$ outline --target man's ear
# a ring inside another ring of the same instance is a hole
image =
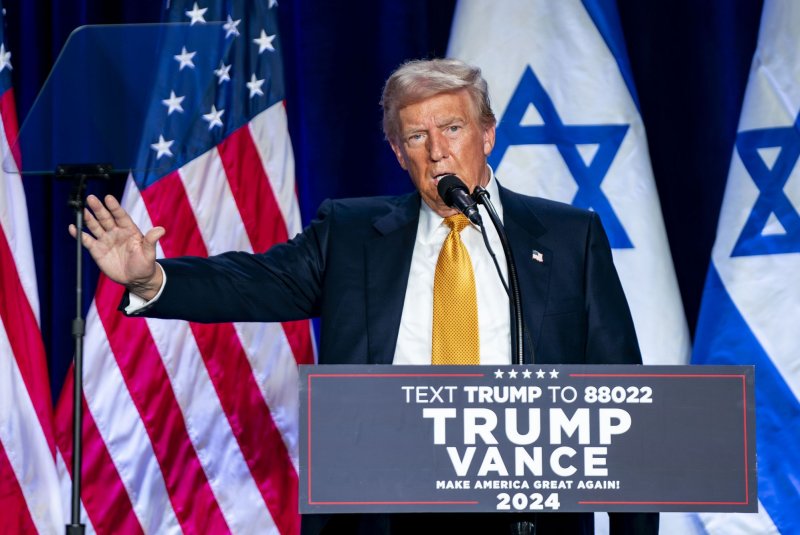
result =
[[[393,141],[389,141],[390,145],[396,157],[398,162],[402,169],[408,171],[407,167],[404,154],[401,147]]]
[[[495,144],[496,134],[496,125],[493,125],[488,128],[484,129],[483,136],[483,145],[484,155],[487,156],[490,154]]]

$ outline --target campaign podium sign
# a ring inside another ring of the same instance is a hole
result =
[[[757,508],[754,378],[753,366],[665,366],[583,365],[556,366],[543,364],[524,366],[301,366],[300,513],[407,512],[482,512],[699,511],[756,512]]]

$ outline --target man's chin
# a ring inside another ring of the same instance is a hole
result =
[[[441,217],[445,218],[459,213],[458,211],[452,208],[442,204],[443,205],[437,205],[431,207],[435,213]]]

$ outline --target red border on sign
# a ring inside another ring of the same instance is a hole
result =
[[[571,373],[568,377],[579,378],[622,377],[651,378],[693,378],[716,379],[740,379],[742,384],[745,493],[745,500],[740,502],[720,501],[578,501],[578,505],[749,505],[749,462],[748,457],[746,376],[739,374],[656,374],[640,373],[616,374],[612,373],[596,374]],[[475,505],[481,503],[477,500],[467,501],[321,501],[312,501],[311,467],[312,463],[311,430],[311,378],[343,377],[354,378],[373,378],[377,377],[392,378],[423,377],[485,377],[487,374],[431,373],[399,373],[395,374],[365,373],[343,374],[308,374],[307,379],[307,471],[308,505]]]
[[[661,378],[709,378],[713,379],[724,378],[742,379],[743,421],[744,459],[745,491],[745,501],[739,502],[711,501],[606,501],[579,501],[578,505],[749,505],[749,471],[747,429],[747,404],[745,375],[737,374],[615,374],[588,374],[572,373],[569,377],[581,377],[585,378],[598,377],[638,377]]]
[[[462,373],[425,373],[413,374],[409,373],[387,374],[340,374],[308,374],[307,379],[307,460],[307,469],[308,505],[478,505],[480,501],[376,501],[372,502],[354,501],[328,501],[324,502],[312,500],[311,470],[312,462],[311,433],[311,379],[331,377],[366,378],[382,377],[386,378],[429,377],[485,377],[487,374],[477,373],[472,374]]]

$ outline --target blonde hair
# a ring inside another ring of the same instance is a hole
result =
[[[404,63],[391,74],[384,87],[380,104],[383,108],[383,129],[386,139],[391,142],[397,142],[399,137],[399,110],[405,107],[441,93],[454,92],[461,90],[466,90],[473,104],[477,118],[482,127],[487,128],[496,124],[496,119],[491,107],[488,94],[488,85],[481,75],[480,69],[455,59],[435,59],[431,60],[414,60]]]

